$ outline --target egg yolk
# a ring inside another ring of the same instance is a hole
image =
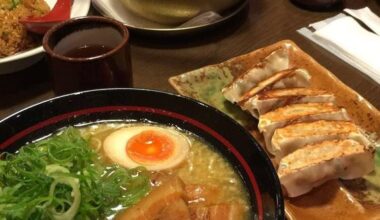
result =
[[[144,131],[132,137],[128,142],[126,148],[127,154],[130,158],[136,162],[141,163],[145,163],[161,161],[168,159],[173,153],[174,149],[174,143],[169,136],[161,132],[149,130],[150,131]]]

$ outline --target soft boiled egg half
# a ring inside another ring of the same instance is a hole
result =
[[[103,145],[104,153],[114,162],[126,168],[134,168],[139,166],[143,166],[147,169],[153,171],[168,169],[179,165],[186,157],[189,151],[190,145],[189,139],[178,131],[173,128],[167,128],[150,125],[143,125],[141,126],[133,126],[119,129],[105,138]]]

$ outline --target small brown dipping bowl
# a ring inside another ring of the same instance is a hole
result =
[[[113,19],[95,16],[81,17],[72,19],[55,26],[46,33],[43,40],[43,46],[48,55],[50,70],[52,77],[54,91],[57,95],[84,90],[100,88],[121,87],[132,87],[133,83],[132,76],[130,52],[129,39],[129,33],[126,27],[121,23]]]

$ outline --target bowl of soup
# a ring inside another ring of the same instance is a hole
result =
[[[157,91],[140,89],[115,89],[85,91],[62,96],[45,101],[20,111],[0,121],[0,218],[9,219],[190,219],[230,220],[261,219],[284,219],[284,207],[280,184],[273,166],[263,150],[247,131],[223,113],[205,104],[177,95]]]

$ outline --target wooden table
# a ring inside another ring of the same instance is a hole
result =
[[[345,83],[357,91],[374,105],[380,109],[380,86],[368,77],[359,71],[297,33],[296,30],[311,23],[335,15],[339,11],[321,12],[316,12],[305,10],[295,6],[287,0],[251,0],[249,8],[230,22],[214,30],[199,35],[172,39],[153,39],[131,33],[131,49],[134,79],[134,86],[140,88],[147,88],[174,92],[167,80],[171,76],[192,70],[206,65],[218,63],[283,39],[290,39],[296,42],[302,49],[335,74]],[[0,119],[31,104],[36,103],[54,96],[50,86],[48,70],[46,60],[42,61],[27,69],[19,72],[6,75],[0,75]],[[380,3],[376,0],[368,1],[346,0],[349,7],[358,7],[365,4],[369,6],[376,14],[380,15]],[[92,9],[92,13],[97,13]]]

